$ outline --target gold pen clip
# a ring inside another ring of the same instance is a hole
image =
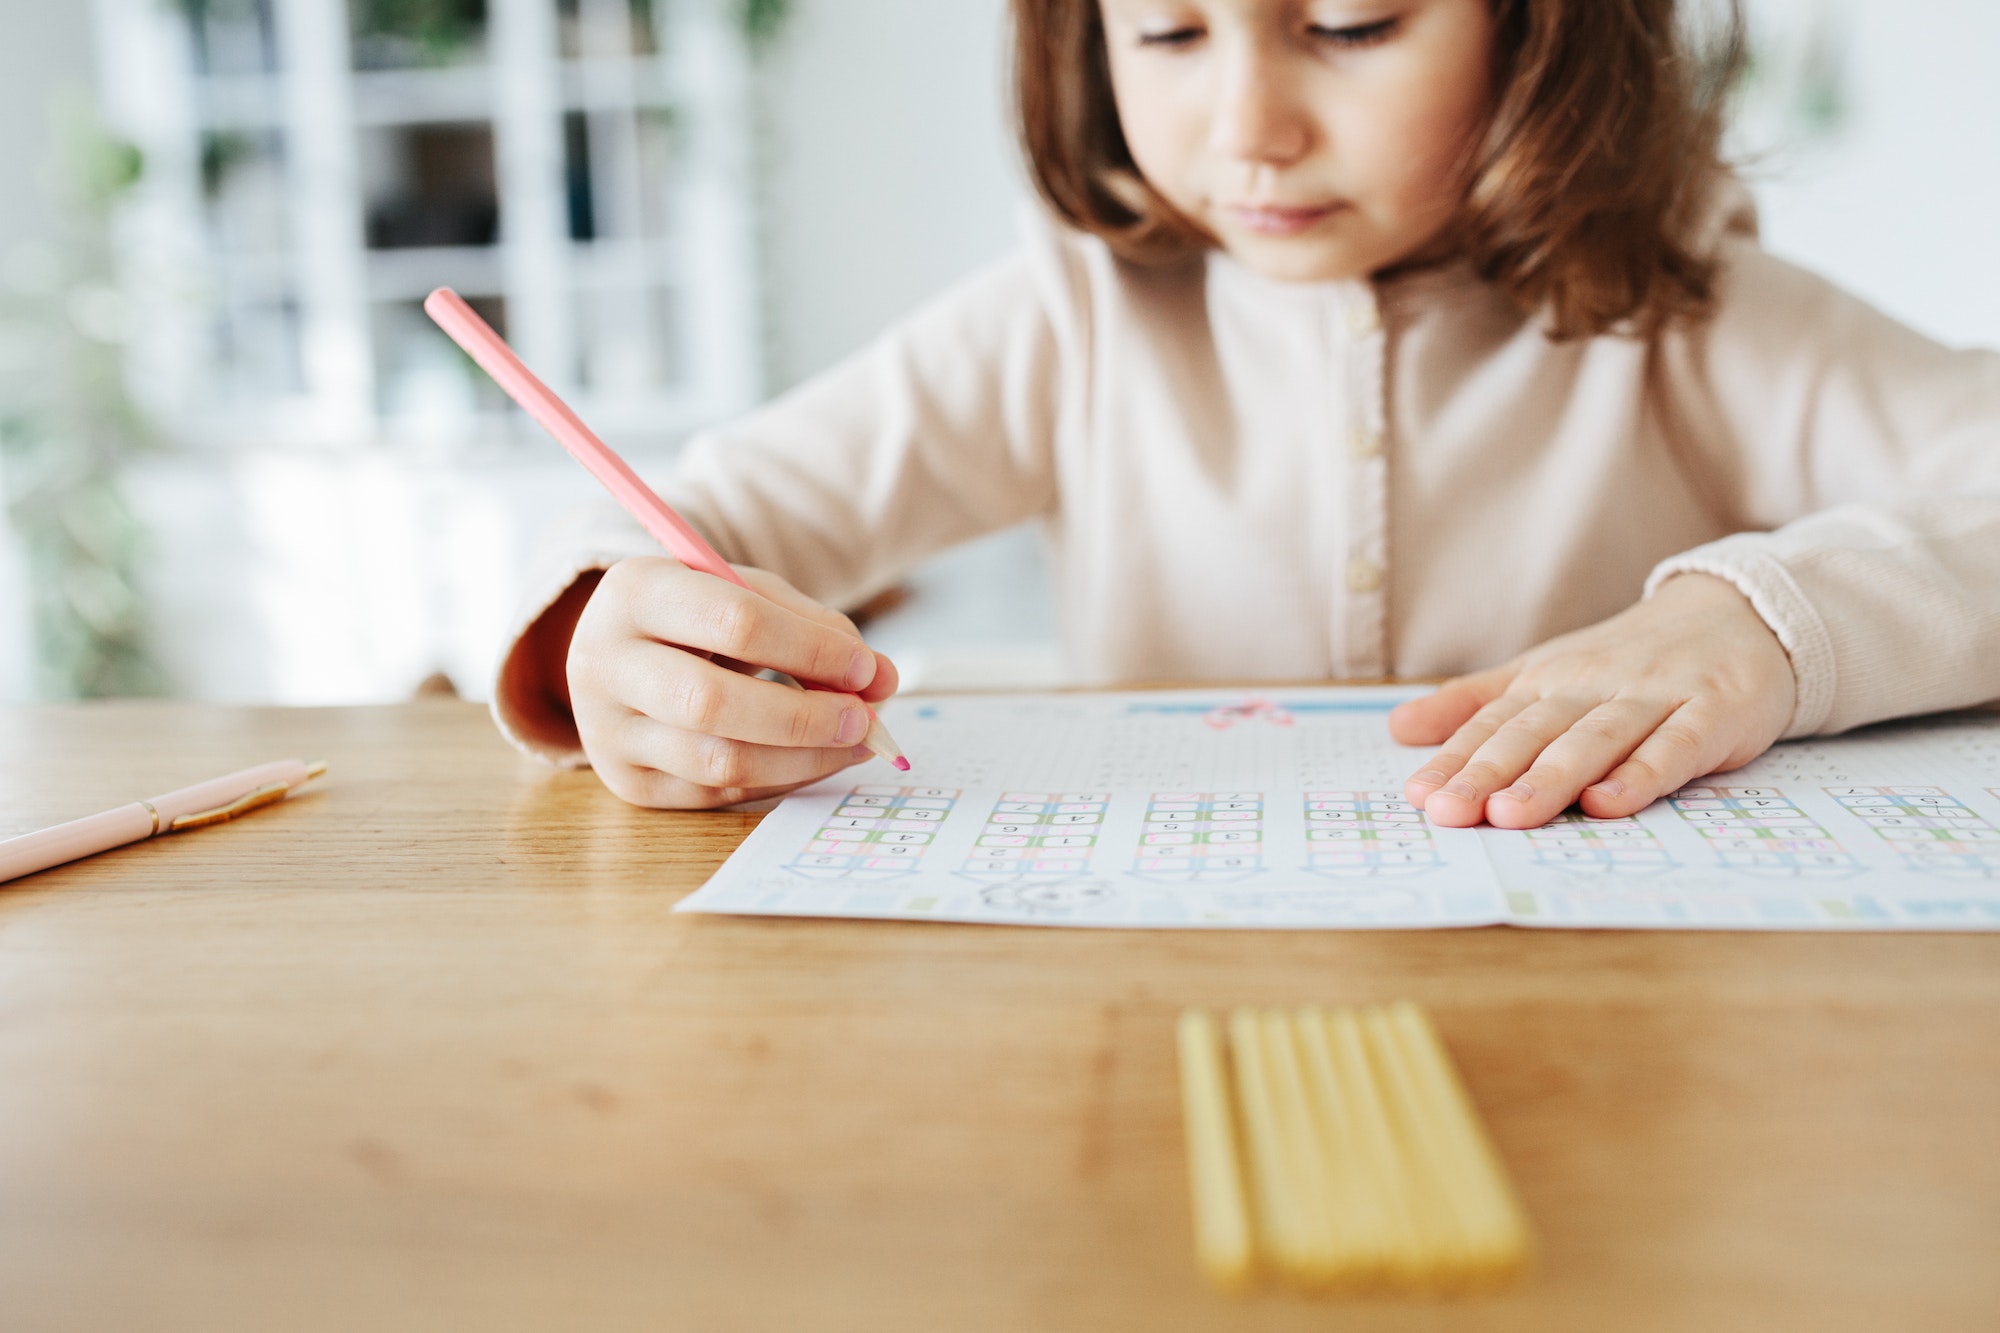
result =
[[[177,816],[169,825],[166,831],[171,833],[191,830],[225,822],[245,813],[281,801],[289,791],[288,784],[272,783],[246,794],[230,804],[208,811]]]
[[[164,831],[170,833],[202,828],[228,821],[246,813],[283,800],[290,790],[290,785],[280,782],[275,782],[256,789],[228,804],[208,811],[177,816]],[[309,764],[306,781],[316,778],[328,771],[325,761],[314,761]]]

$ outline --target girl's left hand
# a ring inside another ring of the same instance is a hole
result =
[[[1584,813],[1597,819],[1631,815],[1703,774],[1740,767],[1764,752],[1790,725],[1797,688],[1788,654],[1745,597],[1725,579],[1685,573],[1663,583],[1650,598],[1597,625],[1548,641],[1500,667],[1452,680],[1431,695],[1399,705],[1389,716],[1390,733],[1402,744],[1444,746],[1405,786],[1406,797],[1440,826],[1463,827],[1485,819],[1498,828],[1541,826],[1580,799]]]

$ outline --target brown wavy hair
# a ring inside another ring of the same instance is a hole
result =
[[[1690,35],[1674,0],[1492,0],[1495,19],[1493,104],[1485,133],[1470,150],[1463,201],[1449,238],[1478,274],[1529,312],[1542,312],[1553,337],[1570,339],[1625,328],[1649,330],[1672,318],[1705,314],[1712,304],[1715,264],[1695,233],[1710,191],[1723,169],[1719,146],[1726,98],[1743,57],[1741,0],[1719,0],[1720,20],[1706,42]],[[1070,224],[1102,237],[1121,256],[1144,264],[1178,260],[1214,242],[1142,180],[1118,122],[1098,0],[1012,0],[1017,127],[1031,175],[1045,201]]]

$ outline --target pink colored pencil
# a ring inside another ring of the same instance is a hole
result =
[[[721,556],[529,369],[491,327],[450,288],[438,288],[426,300],[423,307],[433,320],[486,371],[517,404],[561,443],[663,547],[684,565],[754,591]],[[862,744],[904,772],[911,766],[871,708],[871,724]],[[809,689],[840,692],[811,682],[803,682]]]

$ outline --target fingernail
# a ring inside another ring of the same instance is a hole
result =
[[[865,735],[868,728],[868,718],[865,710],[857,707],[851,707],[842,710],[836,739],[839,744],[856,745]]]
[[[1607,797],[1615,797],[1623,794],[1625,788],[1622,780],[1608,779],[1588,787],[1590,792]]]
[[[1468,781],[1460,779],[1451,781],[1441,789],[1441,793],[1461,799],[1468,800],[1477,799],[1477,794],[1472,784]]]
[[[845,680],[849,688],[858,691],[871,683],[876,673],[876,660],[872,651],[863,647],[857,649],[852,659]]]
[[[864,762],[875,758],[874,752],[864,745],[856,745],[852,752],[852,759],[857,762]]]
[[[1409,781],[1415,784],[1436,788],[1442,785],[1446,780],[1445,774],[1438,770],[1426,769],[1415,774]]]
[[[1532,786],[1524,781],[1518,781],[1496,795],[1519,801],[1525,801],[1531,798],[1534,794]]]

